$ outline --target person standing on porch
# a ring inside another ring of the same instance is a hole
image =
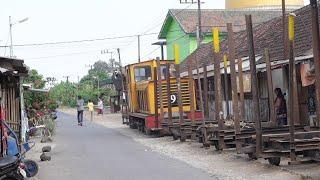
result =
[[[81,96],[78,96],[77,103],[77,113],[78,125],[81,126],[83,125],[83,117],[84,105],[84,101]]]
[[[276,97],[274,105],[275,105],[276,117],[278,126],[282,126],[287,125],[287,110],[286,101],[281,89],[280,88],[276,88],[274,91],[276,95]]]

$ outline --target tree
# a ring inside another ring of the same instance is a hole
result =
[[[110,80],[110,76],[109,75],[113,73],[115,68],[111,61],[108,63],[104,61],[98,61],[94,63],[93,67],[89,70],[87,75],[82,78],[79,85],[79,95],[81,95],[84,99],[86,101],[90,99],[97,102],[98,96],[103,97],[104,101],[105,99],[105,104],[109,104],[108,100],[110,95],[114,91],[112,88],[100,87],[98,92],[98,80],[100,83],[99,82],[100,86],[102,81],[103,82]]]
[[[80,80],[79,84],[67,82],[62,82],[54,86],[50,91],[50,98],[60,102],[60,104],[65,106],[74,107],[76,104],[76,100],[78,95],[82,96],[85,101],[91,100],[97,103],[98,97],[99,95],[105,101],[105,105],[109,103],[110,94],[114,93],[113,88],[107,87],[99,87],[98,89],[98,84],[102,82],[110,80],[109,74],[113,73],[113,68],[112,64],[102,61],[97,61],[88,72],[89,73]]]
[[[24,94],[25,99],[25,103],[27,107],[32,107],[36,109],[39,109],[46,105],[46,101],[48,100],[47,95],[47,94],[37,92],[27,91]],[[29,84],[31,84],[32,87],[36,89],[41,89],[45,87],[45,80],[44,80],[42,75],[38,74],[37,70],[32,69],[32,70],[29,71],[28,76],[24,79],[24,83]]]
[[[37,70],[33,69],[28,72],[28,76],[24,79],[24,83],[32,84],[33,88],[40,89],[44,88],[45,86],[46,81],[44,80],[42,75],[38,74]]]
[[[50,91],[50,98],[55,100],[55,101],[59,102],[59,104],[64,106],[75,107],[76,103],[77,89],[76,84],[71,83],[67,82],[61,82],[53,87]]]

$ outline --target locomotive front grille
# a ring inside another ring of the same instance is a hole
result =
[[[182,104],[184,106],[190,106],[190,94],[189,85],[188,81],[186,82],[181,82],[181,86]],[[159,94],[159,88],[157,92],[158,100],[158,107],[160,107],[160,98],[158,97],[162,96],[162,99],[164,108],[167,108],[168,106],[167,86],[167,85],[165,82],[163,82],[161,87],[162,89],[162,95]],[[171,95],[175,95],[177,99],[178,97],[178,87],[176,82],[171,82],[170,85],[170,91]],[[172,104],[172,107],[177,107],[178,105],[179,104],[176,103]]]
[[[140,110],[145,111],[149,111],[149,109],[148,102],[149,102],[148,98],[148,94],[146,89],[142,90],[138,90],[137,92],[138,104]]]

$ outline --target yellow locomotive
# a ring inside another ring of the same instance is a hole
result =
[[[172,73],[174,70],[174,61],[162,60],[151,60],[128,65],[125,68],[125,75],[126,79],[125,84],[127,91],[127,99],[128,111],[125,116],[128,120],[128,123],[131,128],[136,128],[148,134],[157,131],[161,131],[163,123],[169,123],[166,119],[169,107],[170,107],[174,119],[177,116],[179,111],[178,102],[178,89],[177,80]],[[181,78],[180,82],[181,96],[181,105],[186,118],[191,119],[191,103],[194,102],[193,107],[197,106],[196,105],[195,95],[192,101],[190,98],[190,91],[195,91],[194,82],[190,83],[190,78]],[[168,71],[170,74],[170,99],[169,97],[170,105],[168,104],[167,87],[168,78],[166,79]],[[199,117],[200,112],[195,112],[194,117]],[[166,70],[170,66],[170,71]],[[192,84],[192,87],[189,85]]]

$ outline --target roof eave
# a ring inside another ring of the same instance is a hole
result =
[[[169,12],[167,14],[163,24],[162,25],[161,29],[158,36],[158,39],[165,39],[166,34],[164,28],[165,30],[166,25],[168,21],[168,18],[173,15],[170,14],[170,9]]]
[[[163,24],[159,34],[158,37],[158,39],[165,39],[166,37],[166,33],[163,32],[165,32],[164,30],[165,28],[169,17],[173,17],[171,18],[176,21],[179,25],[179,26],[185,34],[189,34],[184,28],[181,24],[180,22],[172,12],[172,8],[171,10],[170,8],[167,14],[166,18]]]

